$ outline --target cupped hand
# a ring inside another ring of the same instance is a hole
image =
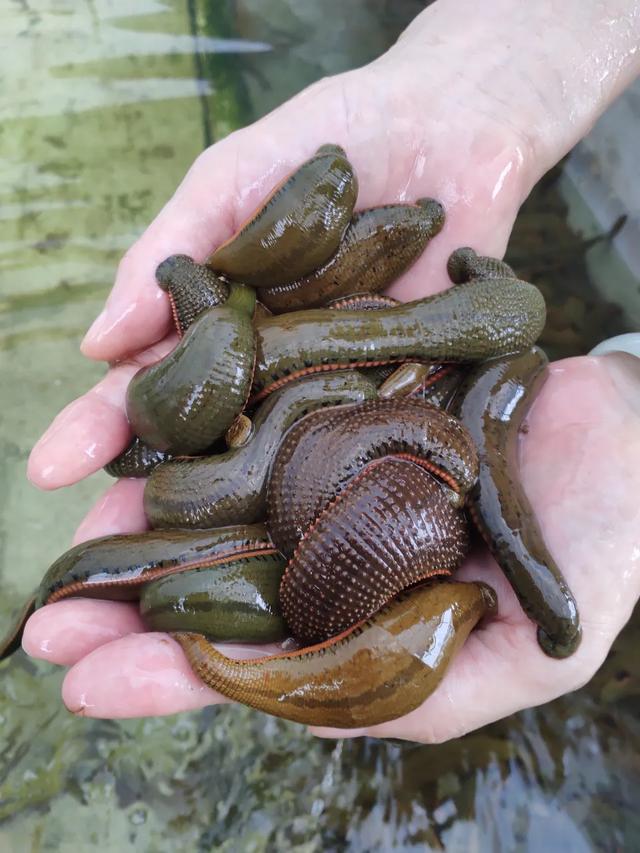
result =
[[[497,589],[499,605],[497,617],[472,633],[436,692],[418,709],[403,718],[364,730],[315,730],[317,734],[347,736],[366,734],[435,742],[457,736],[517,710],[545,702],[586,682],[601,664],[611,644],[629,616],[640,591],[640,508],[636,499],[640,485],[640,360],[628,355],[611,355],[598,358],[575,358],[551,365],[550,375],[530,413],[528,432],[522,436],[521,463],[523,481],[548,543],[576,596],[583,628],[583,641],[574,656],[561,661],[546,658],[537,645],[534,626],[524,615],[504,577],[486,551],[472,554],[458,574],[463,580],[482,579]],[[23,644],[28,654],[71,667],[63,684],[63,701],[72,712],[98,718],[168,714],[225,700],[195,678],[178,644],[165,634],[145,633],[135,605],[93,600],[68,600],[39,609],[26,626]],[[112,491],[112,502],[140,501],[139,483],[123,482]],[[85,534],[103,532],[101,513],[111,514],[107,506],[85,528]],[[266,651],[224,647],[225,653],[233,655],[262,654]]]
[[[343,145],[360,178],[359,208],[432,195],[446,206],[446,227],[392,291],[402,299],[415,298],[447,287],[446,260],[452,249],[469,244],[482,254],[502,255],[518,209],[533,184],[553,161],[553,145],[542,154],[530,135],[528,107],[523,100],[519,112],[487,83],[494,66],[480,63],[475,71],[460,72],[460,53],[451,57],[434,43],[429,74],[416,74],[416,64],[396,48],[370,66],[316,84],[259,122],[224,139],[199,157],[172,199],[122,261],[107,305],[82,342],[84,355],[114,364],[99,385],[68,406],[56,419],[30,455],[29,476],[41,488],[58,488],[88,475],[119,454],[131,437],[123,405],[127,383],[139,366],[156,360],[172,348],[169,305],[154,279],[155,268],[168,254],[185,253],[200,261],[229,236],[280,179],[326,141]],[[577,359],[555,365],[533,411],[529,433],[523,439],[523,478],[549,543],[574,592],[583,617],[584,641],[575,656],[561,663],[544,657],[536,644],[534,627],[525,617],[493,561],[484,552],[471,557],[461,571],[462,578],[481,578],[495,586],[499,597],[499,617],[472,635],[436,693],[408,717],[371,729],[367,733],[429,741],[455,736],[523,707],[543,702],[586,681],[596,670],[638,596],[637,492],[640,485],[640,450],[637,402],[640,379],[633,364],[619,357]],[[63,686],[63,699],[72,712],[93,716],[118,717],[171,713],[224,700],[194,677],[178,645],[166,635],[146,633],[132,604],[70,599],[39,610],[28,623],[23,643],[28,654],[71,667]],[[141,482],[121,481],[111,488],[82,523],[75,540],[145,529]],[[558,157],[566,150],[566,137],[555,151]]]

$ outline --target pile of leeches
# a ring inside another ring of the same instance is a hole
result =
[[[171,256],[157,268],[157,283],[168,293],[180,341],[170,355],[135,374],[127,393],[127,414],[136,438],[106,469],[116,477],[147,476],[144,499],[150,532],[99,538],[72,548],[52,565],[4,645],[5,655],[17,647],[24,622],[33,609],[75,595],[138,601],[147,628],[168,632],[179,642],[198,677],[225,696],[271,714],[304,723],[342,727],[367,726],[402,716],[421,704],[436,687],[471,630],[497,607],[495,594],[488,585],[451,580],[468,551],[468,518],[476,526],[534,623],[542,651],[559,659],[573,653],[581,638],[576,604],[544,541],[518,477],[517,438],[522,421],[545,376],[547,359],[534,345],[545,323],[545,303],[537,288],[519,279],[508,265],[465,248],[453,253],[447,266],[453,286],[445,292],[404,304],[379,294],[417,259],[445,222],[442,206],[432,198],[353,212],[359,186],[352,166],[340,146],[324,145],[276,188],[246,222],[201,265],[182,255]],[[231,660],[213,645],[229,642],[282,643],[281,652],[253,660]]]

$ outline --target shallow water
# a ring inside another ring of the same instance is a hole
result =
[[[85,509],[109,482],[102,474],[63,492],[41,494],[23,477],[28,450],[55,412],[103,374],[103,367],[80,359],[77,345],[109,288],[118,259],[163,204],[201,147],[264,113],[312,80],[368,61],[383,50],[424,3],[362,0],[350,4],[348,29],[343,27],[338,0],[237,0],[233,2],[152,2],[41,0],[37,4],[13,2],[4,11],[0,43],[4,60],[1,137],[0,370],[0,534],[3,618],[36,583],[53,556],[64,550]],[[299,727],[232,706],[169,718],[120,723],[72,718],[60,705],[61,671],[18,655],[2,667],[0,683],[0,851],[98,850],[355,850],[628,850],[640,848],[639,775],[640,624],[636,615],[592,684],[570,696],[437,748],[364,741],[329,743],[314,740]],[[545,180],[524,207],[507,256],[520,272],[543,286],[551,308],[544,344],[554,357],[585,352],[602,337],[630,330],[628,311],[603,299],[588,278],[590,252],[608,269],[617,264],[611,239],[591,247],[569,226],[559,170]]]

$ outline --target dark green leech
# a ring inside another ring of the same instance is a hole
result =
[[[153,469],[161,463],[173,458],[168,454],[154,449],[135,436],[126,449],[104,467],[104,471],[111,476],[118,478],[139,478],[148,476]]]
[[[157,578],[202,566],[210,566],[255,554],[262,555],[276,552],[263,524],[250,525],[232,525],[215,530],[187,530],[149,531],[144,533],[106,536],[82,543],[68,550],[51,565],[39,586],[36,607],[75,595],[113,599],[136,599],[141,585]]]
[[[392,204],[355,213],[335,254],[321,267],[302,279],[271,288],[262,289],[260,299],[274,314],[323,306],[333,299],[358,291],[377,293],[388,286],[416,261],[429,241],[442,229],[445,217],[442,205],[433,199],[419,199],[416,205]]]
[[[164,260],[156,269],[156,278],[159,286],[169,294],[175,326],[179,335],[183,335],[187,328],[207,309],[225,302],[229,295],[229,285],[219,277],[206,265],[198,264],[187,255],[173,255]]]
[[[144,497],[145,511],[153,527],[215,527],[225,524],[263,520],[266,515],[266,498],[267,480],[273,458],[288,428],[307,413],[316,409],[348,402],[355,402],[376,398],[376,387],[371,381],[356,371],[343,371],[328,375],[311,377],[290,385],[275,394],[261,406],[253,420],[253,434],[245,444],[220,455],[197,459],[178,459],[157,468],[147,482]]]
[[[251,568],[250,558],[263,560],[276,553],[263,525],[236,525],[213,531],[185,531],[177,530],[102,537],[74,546],[58,558],[47,571],[34,595],[27,601],[13,621],[10,629],[0,641],[0,659],[7,657],[19,648],[25,624],[30,615],[38,608],[65,598],[79,595],[114,600],[133,600],[138,598],[140,587],[154,578],[160,578],[201,566],[210,567],[242,559]],[[268,590],[273,582],[264,575]],[[227,594],[222,586],[221,595]]]
[[[254,402],[284,384],[309,373],[352,366],[360,367],[380,363],[411,361],[463,362],[484,360],[489,357],[517,351],[532,344],[540,334],[545,320],[544,300],[536,287],[516,279],[482,279],[459,285],[429,298],[377,311],[336,311],[329,309],[315,309],[276,316],[257,322],[257,358],[254,379]]]
[[[172,352],[158,363],[140,370],[132,379],[127,390],[127,414],[134,432],[144,441],[158,450],[176,455],[193,454],[210,447],[217,438],[223,435],[245,405],[251,383],[255,354],[255,340],[251,317],[229,306],[229,300],[227,304],[209,309],[196,320]]]
[[[279,586],[286,562],[278,553],[231,561],[214,567],[187,571],[144,585],[140,595],[140,611],[146,626],[153,631],[193,631],[206,635],[211,641],[264,643],[284,640],[288,635],[288,630],[280,611],[278,595]]]
[[[518,279],[513,269],[503,261],[489,256],[479,256],[471,247],[463,247],[454,251],[448,259],[447,267],[448,275],[453,283],[457,284],[479,279]]]
[[[515,591],[523,609],[538,626],[538,640],[545,653],[553,657],[566,657],[575,651],[581,638],[577,606],[562,574],[546,545],[533,510],[523,490],[518,473],[517,447],[520,425],[546,376],[547,358],[541,350],[535,347],[522,353],[492,360],[476,367],[464,382],[454,403],[454,409],[471,434],[478,448],[480,467],[479,482],[469,497],[472,516],[492,553]]]
[[[306,275],[327,261],[337,249],[353,212],[358,190],[356,175],[341,148],[331,145],[322,148],[279,184],[239,230],[210,256],[207,263],[212,269],[232,279],[261,288],[284,284]]]
[[[9,621],[9,627],[0,639],[0,660],[3,660],[11,655],[21,647],[22,637],[25,625],[30,616],[35,612],[37,592],[35,592],[28,600],[13,613]]]

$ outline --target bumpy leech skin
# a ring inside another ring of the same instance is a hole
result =
[[[388,457],[370,463],[320,515],[302,539],[287,567],[280,590],[282,611],[295,639],[303,645],[322,642],[369,617],[401,591],[416,582],[438,574],[451,574],[462,562],[468,547],[466,523],[462,513],[453,508],[441,484],[430,474],[412,461]]]
[[[147,517],[153,527],[216,527],[224,524],[260,521],[266,517],[267,480],[273,459],[287,429],[310,411],[347,402],[357,402],[375,398],[377,391],[373,382],[356,371],[344,371],[326,375],[310,377],[287,387],[271,396],[253,417],[253,436],[242,446],[216,456],[172,461],[155,469],[145,487],[144,504]]]
[[[517,595],[524,611],[539,626],[538,641],[547,655],[560,658],[572,654],[580,643],[581,635],[577,605],[563,576],[547,547],[532,508],[523,490],[518,473],[517,445],[520,426],[546,375],[547,358],[541,350],[535,347],[525,352],[487,362],[473,369],[461,388],[453,408],[471,434],[478,448],[480,471],[477,485],[470,495],[470,508],[474,521]]]
[[[454,251],[448,259],[447,267],[448,275],[453,283],[457,284],[479,279],[518,279],[513,269],[503,261],[489,256],[479,256],[471,247],[463,247]]]
[[[212,445],[217,438],[223,435],[245,405],[250,387],[255,357],[255,340],[251,317],[227,305],[208,309],[198,318],[172,352],[158,363],[142,369],[132,379],[127,390],[127,414],[134,432],[144,441],[156,449],[176,455],[197,453]]]
[[[270,195],[231,239],[218,248],[206,262],[212,269],[232,279],[261,288],[284,284],[306,275],[326,262],[336,251],[351,217],[357,196],[358,184],[354,171],[341,148],[329,145],[323,147],[274,189]]]
[[[156,269],[156,278],[159,286],[169,294],[175,326],[178,334],[182,335],[205,310],[225,302],[229,295],[229,285],[216,275],[206,265],[198,264],[187,255],[173,255],[164,260]]]
[[[285,564],[284,559],[276,553],[232,560],[212,568],[203,568],[186,571],[143,585],[140,595],[140,612],[146,627],[154,631],[193,631],[203,634],[213,641],[262,643],[279,642],[288,636],[287,628],[279,608],[278,591]]]
[[[495,608],[495,593],[484,584],[444,582],[424,585],[398,598],[368,621],[321,645],[256,660],[233,661],[218,652],[211,643],[198,634],[178,633],[173,635],[181,645],[192,668],[203,681],[229,698],[270,714],[305,724],[346,728],[374,725],[402,716],[421,705],[440,683],[450,662],[480,619]]]
[[[465,495],[477,480],[478,464],[475,446],[465,428],[454,418],[422,401],[407,399],[391,399],[345,405],[307,415],[290,429],[281,444],[273,464],[268,490],[268,528],[277,547],[287,556],[292,555],[299,541],[329,502],[372,460],[390,455],[409,454],[430,465],[435,474],[449,486],[449,499],[457,506],[461,506]]]
[[[521,350],[532,345],[541,332],[545,321],[545,306],[543,297],[535,286],[516,279],[495,279],[487,278],[460,284],[447,291],[425,299],[377,311],[336,311],[329,309],[314,309],[282,315],[262,320],[256,324],[257,352],[253,399],[257,400],[284,384],[308,373],[345,367],[411,361],[463,362],[476,361]]]
[[[168,574],[236,559],[243,555],[275,553],[275,549],[263,525],[234,525],[212,531],[192,530],[151,531],[144,533],[106,536],[77,545],[67,551],[52,564],[40,584],[36,603],[37,607],[74,595],[108,598],[134,599],[138,597],[140,585]]]
[[[354,293],[344,297],[328,302],[326,307],[338,310],[378,310],[384,308],[394,307],[400,304],[399,300],[380,294],[374,294],[366,292]]]
[[[135,436],[132,441],[124,451],[104,467],[104,471],[112,477],[121,478],[136,478],[147,477],[156,466],[171,459],[171,455],[154,449]]]
[[[377,293],[388,286],[416,261],[431,238],[440,232],[444,224],[444,209],[440,203],[432,199],[420,199],[416,205],[392,204],[362,211],[355,214],[335,254],[323,266],[304,278],[278,287],[262,289],[260,299],[274,314],[326,305],[329,300],[358,291]]]

